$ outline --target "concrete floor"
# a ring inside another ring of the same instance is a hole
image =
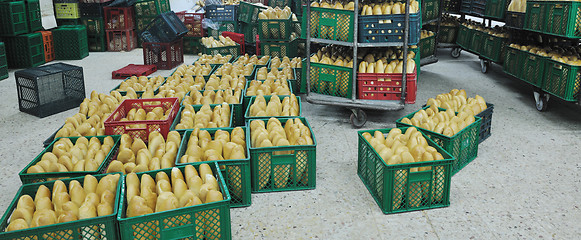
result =
[[[357,150],[357,129],[353,129],[348,120],[350,112],[344,108],[314,105],[303,102],[303,114],[309,120],[317,139],[317,186],[316,190],[257,194],[252,195],[252,207],[231,210],[233,239],[503,239],[579,239],[581,232],[578,224],[581,220],[581,156],[581,110],[579,106],[551,98],[548,112],[539,112],[535,109],[531,87],[517,80],[509,79],[500,66],[493,64],[488,74],[481,74],[477,56],[464,52],[459,59],[451,59],[448,50],[441,50],[439,63],[423,67],[418,86],[417,103],[397,112],[368,112],[369,119],[364,129],[390,128],[395,126],[395,120],[420,108],[428,98],[455,88],[465,88],[470,97],[477,93],[495,105],[491,137],[479,146],[478,158],[451,179],[451,206],[444,208],[391,215],[384,215],[356,174]],[[3,214],[21,184],[17,174],[26,165],[42,150],[42,142],[79,109],[74,109],[41,119],[19,111],[13,71],[9,78],[0,82],[0,170],[0,208]],[[107,92],[121,81],[111,79],[111,72],[130,63],[142,64],[141,48],[127,53],[91,53],[89,57],[79,61],[65,61],[72,64],[83,66],[87,95],[92,91]],[[171,71],[157,71],[156,75],[168,76]],[[195,56],[186,56],[186,63],[191,63]]]

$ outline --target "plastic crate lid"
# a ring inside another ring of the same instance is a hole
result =
[[[133,75],[138,76],[146,76],[151,74],[157,71],[157,66],[155,65],[148,65],[134,64],[130,64],[122,68],[112,72],[112,78],[115,79],[125,79],[125,78],[133,76]]]

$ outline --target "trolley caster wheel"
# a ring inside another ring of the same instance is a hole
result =
[[[549,97],[551,95],[541,92],[535,91],[534,94],[534,96],[536,104],[536,109],[539,111],[544,111],[547,109],[548,105]]]
[[[488,69],[490,63],[486,60],[482,59],[480,59],[481,71],[483,73],[487,73]]]
[[[461,48],[453,48],[451,52],[451,56],[454,58],[456,58],[460,57],[461,52]]]
[[[361,109],[351,109],[352,112],[350,116],[350,122],[354,128],[360,128],[364,126],[367,120],[367,117],[365,112]]]

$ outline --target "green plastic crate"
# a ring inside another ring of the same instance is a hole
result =
[[[455,159],[452,165],[452,175],[454,175],[476,158],[478,151],[478,147],[480,134],[481,118],[475,115],[475,122],[469,125],[451,137],[418,127],[417,128],[429,138],[435,142],[447,152],[452,155]],[[397,127],[409,127],[412,125],[402,123],[401,119],[406,118],[411,119],[416,112],[415,112],[399,119],[395,122]],[[425,109],[429,108],[429,106],[422,108]],[[444,110],[440,108],[441,111]]]
[[[164,85],[167,80],[167,78],[164,78],[164,81],[158,86],[154,89],[154,93],[155,95],[159,93],[159,90],[162,85]],[[110,90],[110,92],[113,91],[118,90],[120,87],[121,83],[120,82],[117,86]],[[140,96],[146,91],[135,91],[138,96]],[[124,96],[128,93],[125,91],[117,91],[123,96]],[[124,81],[128,80],[131,77],[127,77]],[[154,77],[148,77],[149,81],[150,80]],[[173,73],[172,74],[173,76]]]
[[[250,109],[251,105],[255,102],[256,96],[252,96],[246,109],[245,108],[245,113],[244,117],[246,121],[250,121],[258,119],[262,119],[274,117],[278,118],[299,117],[302,115],[302,104],[300,100],[301,100],[299,96],[296,97],[298,101],[299,107],[299,116],[260,116],[262,117],[254,116],[250,116]],[[264,96],[265,100],[266,100],[267,104],[273,96],[274,95],[267,95],[269,96]],[[282,95],[277,97],[281,100],[281,103],[286,96],[284,96],[283,97]]]
[[[88,37],[89,36],[105,36],[105,27],[103,18],[86,17],[82,17],[81,20],[82,26],[83,24],[86,28]]]
[[[247,108],[248,108],[252,97],[255,97],[246,95],[246,90],[250,85],[251,81],[247,81],[246,83],[245,90],[243,98],[243,106],[244,112],[245,112]],[[295,93],[295,89],[291,81],[293,80],[287,80],[288,82],[290,93],[293,94]],[[254,81],[258,81],[263,82],[265,81],[257,80],[251,80]],[[278,95],[281,96],[289,96],[287,95]],[[271,96],[269,95],[265,95],[265,97],[267,96]]]
[[[273,8],[278,7],[282,9],[287,6],[291,7],[291,0],[269,0],[267,5]]]
[[[202,46],[203,51],[201,51],[205,54],[210,55],[215,55],[219,54],[224,55],[232,55],[233,57],[234,58],[240,55],[240,46],[241,45],[237,44],[234,46],[229,46],[212,48],[208,48],[204,46]]]
[[[294,30],[290,15],[288,19],[258,19],[258,32],[261,43],[264,41],[289,41],[291,34]]]
[[[40,5],[39,0],[26,0],[25,2],[27,14],[28,19],[27,19],[29,31],[33,32],[38,31],[43,29],[41,16],[40,9]]]
[[[38,66],[45,63],[44,47],[43,38],[41,33],[30,33],[12,37],[4,37],[3,40],[6,45],[6,54],[8,62],[8,66],[11,68],[28,68]]]
[[[506,47],[508,42],[508,38],[504,38],[492,35],[485,33],[484,38],[483,45],[481,53],[481,56],[493,62],[501,64],[504,60],[506,53]]]
[[[456,41],[458,34],[459,26],[451,26],[441,25],[440,27],[440,31],[438,34],[438,42],[441,43],[456,43]]]
[[[422,134],[426,139],[429,145],[435,148],[445,158],[441,160],[388,165],[385,162],[367,140],[363,137],[363,133],[367,132],[373,135],[375,131],[380,131],[386,135],[392,129],[380,129],[374,130],[358,131],[358,160],[357,173],[360,178],[369,191],[383,213],[387,214],[429,209],[433,208],[446,207],[450,205],[450,191],[453,157],[423,133]],[[420,167],[430,167],[429,170],[411,172],[411,168],[417,168]],[[409,127],[400,127],[403,133]]]
[[[303,69],[304,68],[293,68],[294,71],[296,75],[294,83],[293,89],[296,89],[296,93],[306,93],[306,91],[303,91],[302,83],[306,81],[306,79],[303,79],[304,74]],[[306,86],[305,87],[306,89]]]
[[[102,36],[88,36],[88,40],[87,38],[88,43],[88,47],[90,52],[104,52],[107,50],[106,43],[106,39],[104,35],[100,35]]]
[[[420,58],[425,58],[434,55],[435,47],[436,47],[436,43],[435,39],[436,35],[432,35],[434,36],[427,37],[420,40],[419,44],[420,54]]]
[[[262,57],[266,57],[268,58],[267,63],[263,65],[261,64],[257,64],[255,65],[255,69],[259,69],[263,67],[267,67],[270,66],[271,56],[266,55],[257,55],[259,56],[254,55],[250,55],[246,54],[249,58],[255,56],[259,59],[264,58]],[[239,56],[233,60],[232,63],[236,63],[239,62],[240,58],[244,56]],[[247,78],[247,80],[251,80],[254,78]],[[254,77],[254,76],[255,75],[251,76]]]
[[[353,42],[354,30],[354,11],[346,10],[340,10],[328,8],[311,7],[311,15],[309,19],[311,38],[317,38],[349,42]],[[305,19],[307,16],[303,16]]]
[[[529,52],[521,51],[522,57],[521,61],[522,65],[520,66],[522,73],[522,80],[536,87],[541,87],[545,78],[544,76],[546,64],[548,57],[544,57],[539,55],[533,54]]]
[[[566,1],[562,1],[554,2],[548,2],[546,11],[545,30],[548,33],[569,38],[581,38],[581,33],[579,30],[581,27],[581,2]]]
[[[504,0],[486,0],[486,6],[484,14],[485,17],[496,19],[504,21],[506,12],[510,1]]]
[[[468,50],[477,54],[482,54],[482,51],[484,43],[485,37],[488,34],[486,33],[481,31],[475,30],[472,31],[473,36],[472,37],[472,41],[470,42],[470,46]]]
[[[519,79],[522,79],[523,71],[522,65],[524,56],[522,55],[525,54],[521,50],[514,48],[510,46],[507,46],[506,51],[505,59],[503,63],[503,71],[508,74]]]
[[[556,61],[551,59],[547,59],[546,61],[544,82],[543,80],[542,84],[542,89],[547,92],[552,94],[566,101],[577,101],[579,96],[579,92],[581,85],[581,77],[580,66],[575,66]]]
[[[307,83],[306,78],[307,74],[306,69],[307,71],[306,62],[306,58],[302,60],[301,76],[300,80],[299,85],[300,86],[298,92],[301,93],[307,93]]]
[[[256,23],[249,24],[241,23],[241,33],[245,35],[244,36],[245,42],[251,43],[255,43],[256,41],[256,37],[258,34],[258,24]]]
[[[424,0],[426,1],[421,1],[421,21],[425,22],[430,21],[439,17],[440,4],[440,0]]]
[[[260,42],[261,54],[265,55],[269,55],[273,57],[277,57],[281,58],[286,56],[290,58],[293,58],[297,56],[297,41],[295,40],[296,41],[274,42],[270,42],[262,41]]]
[[[138,33],[139,33],[143,32],[149,23],[153,22],[154,18],[155,20],[155,16],[153,17],[145,17],[137,15],[136,15],[135,19],[136,23],[135,26]],[[140,36],[140,34],[137,35]],[[139,37],[138,39],[140,39]]]
[[[458,45],[464,49],[469,49],[472,41],[473,33],[474,30],[467,27],[468,26],[460,25],[459,27],[458,34],[456,42]]]
[[[547,9],[547,2],[531,1],[527,1],[527,5],[526,9],[524,29],[539,32],[543,32],[545,28],[546,22],[545,16]]]
[[[337,66],[313,62],[310,65],[310,91],[315,93],[346,98],[352,98],[353,73],[353,69],[351,68],[341,66]]]
[[[117,219],[119,223],[120,235],[121,239],[133,239],[137,240],[154,239],[231,239],[231,228],[230,205],[231,198],[221,173],[218,169],[217,163],[209,163],[223,196],[224,200],[211,203],[207,203],[155,213],[130,218],[126,217],[127,200],[125,195],[120,201]],[[164,172],[169,176],[171,173],[171,168],[162,170],[146,172],[137,174],[140,179],[142,175],[147,174],[151,176],[155,179],[155,174],[160,171]],[[184,166],[176,167],[183,172]],[[194,164],[195,168],[198,170],[199,164]]]
[[[78,5],[78,3],[54,3],[55,13],[55,14],[56,19],[79,19],[80,17],[80,11]]]
[[[229,104],[233,106],[233,108],[231,111],[233,124],[230,124],[234,127],[235,126],[243,126],[245,125],[244,116],[244,109],[243,102],[244,92],[243,89],[238,104]],[[203,90],[199,92],[203,94],[204,94],[204,90]],[[183,100],[180,106],[184,106]],[[191,95],[191,92],[188,92],[187,95]],[[220,90],[210,90],[216,92]],[[211,75],[208,75],[208,79],[209,77]],[[196,106],[198,105],[194,105],[192,106]]]
[[[193,128],[191,129],[176,129],[175,127],[180,123],[181,119],[181,115],[182,111],[185,107],[181,106],[170,128],[170,131],[177,131],[180,133],[182,133],[188,130],[193,130]],[[233,122],[234,109],[233,104],[228,104],[230,108],[231,112],[230,121],[230,125],[226,128],[230,128],[233,127],[234,121]],[[203,105],[192,105],[196,113],[200,110]],[[212,110],[213,111],[215,107],[221,105],[219,104],[209,104],[209,105]],[[201,128],[201,129],[210,131],[211,130],[223,129],[221,128]]]
[[[113,213],[109,215],[75,221],[55,224],[15,231],[5,232],[9,218],[12,213],[16,208],[19,197],[26,194],[34,197],[39,188],[42,184],[52,190],[55,181],[27,184],[20,187],[14,199],[10,204],[3,216],[0,225],[1,230],[0,238],[5,240],[30,239],[72,239],[76,240],[87,239],[119,239],[119,231],[116,218],[118,211],[118,207],[122,198],[124,186],[123,177],[120,177],[115,194],[115,203]],[[84,183],[84,177],[80,177],[62,180],[67,187],[72,180],[76,180],[82,184]],[[102,174],[98,175],[93,175],[99,180],[108,174]]]
[[[250,146],[252,181],[252,192],[269,192],[314,189],[316,186],[316,148],[317,144],[314,133],[306,118],[298,118],[310,129],[314,145],[296,145],[280,147],[272,147],[258,148]],[[284,125],[288,120],[294,118],[282,118],[278,120]],[[246,138],[248,142],[251,138],[251,134],[248,130]],[[291,154],[284,154],[290,150]],[[264,119],[266,125],[268,119]]]
[[[87,35],[87,31],[85,25],[65,25],[52,30],[55,55],[55,59],[60,60],[74,60],[81,59],[89,55]]]
[[[16,36],[16,35],[28,33],[29,29],[28,30],[27,14],[25,6],[24,1],[15,1],[11,2],[0,2],[0,35],[5,36]]]
[[[8,78],[9,74],[8,73],[8,67],[6,55],[5,44],[2,42],[0,42],[0,80]]]
[[[241,1],[239,6],[238,13],[238,20],[243,23],[252,24],[252,23],[256,24],[258,20],[258,16],[261,11],[267,8],[256,4],[243,1]]]
[[[231,207],[246,207],[251,205],[251,190],[250,153],[248,145],[244,146],[246,157],[245,159],[232,159],[216,161],[220,167],[221,172],[223,176],[231,196]],[[189,130],[184,133],[179,149],[176,160],[176,166],[186,165],[179,162],[180,158],[186,153],[190,136],[193,130]],[[234,128],[222,128],[221,130],[231,133]],[[218,130],[210,130],[209,132],[214,140],[214,133]],[[247,130],[246,127],[242,127],[245,134]]]
[[[68,172],[44,173],[27,173],[27,170],[31,167],[37,164],[41,160],[43,155],[47,152],[52,152],[54,145],[60,138],[55,139],[51,144],[47,147],[32,161],[18,174],[23,184],[42,182],[50,181],[58,179],[64,179],[74,177],[80,177],[89,174],[95,174],[104,173],[109,164],[113,159],[114,156],[117,152],[118,144],[119,146],[120,135],[113,135],[114,145],[111,149],[107,154],[104,160],[99,167],[98,171],[90,171]],[[74,145],[79,137],[66,137],[70,139]],[[100,140],[101,144],[107,136],[96,136]],[[85,137],[89,140],[93,137]]]
[[[256,71],[256,65],[254,65],[252,71],[250,75],[244,75],[245,79],[249,80],[250,79],[254,79],[254,78]],[[222,77],[222,75],[217,75],[216,71],[217,72],[224,64],[221,64],[217,66],[216,66],[213,71],[212,74],[214,74],[219,78],[221,79]],[[239,55],[237,58],[240,57]]]
[[[196,54],[201,53],[202,47],[201,42],[201,38],[203,37],[184,37],[183,40],[184,54]]]
[[[170,7],[169,0],[140,0],[136,2],[134,6],[135,10],[135,16],[140,18],[145,17],[149,17],[154,18],[158,15],[165,12],[170,11],[171,11]]]
[[[219,29],[217,29],[207,28],[207,33],[209,37],[211,37],[218,38],[222,33],[226,31],[231,32],[238,32],[239,30],[238,22],[219,22],[220,26]]]

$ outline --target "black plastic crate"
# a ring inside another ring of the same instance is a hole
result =
[[[22,70],[15,72],[15,76],[18,94],[20,111],[25,112],[38,117],[44,117],[73,108],[78,107],[85,97],[85,91],[83,71],[82,67],[61,63],[54,64]]]
[[[98,17],[103,18],[104,16],[104,9],[102,8],[110,4],[111,3],[107,2],[105,3],[79,3],[79,9],[81,17]]]
[[[492,117],[494,106],[493,104],[487,103],[487,109],[484,110],[475,116],[482,118],[481,125],[479,132],[480,136],[479,143],[481,143],[489,137],[491,136]]]
[[[524,26],[525,13],[517,12],[513,12],[507,11],[505,17],[505,22],[506,26],[512,27],[515,28],[522,29]]]
[[[227,21],[233,21],[233,22],[237,21],[238,11],[238,5],[210,5],[206,6],[206,17],[214,21],[220,21],[218,22]]]
[[[173,11],[171,11],[159,15],[148,25],[140,35],[144,43],[145,42],[161,42],[168,43],[173,41],[185,35],[189,31],[185,25]]]

